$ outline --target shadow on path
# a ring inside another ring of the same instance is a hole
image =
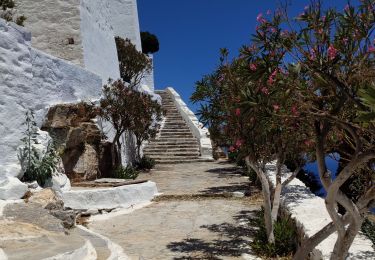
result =
[[[256,230],[255,224],[257,210],[252,210],[250,211],[239,211],[233,218],[235,224],[226,222],[219,224],[206,225],[200,226],[201,229],[205,229],[213,233],[213,234],[216,239],[210,240],[206,240],[194,238],[188,238],[178,242],[173,242],[167,245],[167,248],[173,252],[179,252],[186,255],[173,259],[220,259],[219,256],[234,257],[240,257],[243,253],[252,254],[250,246],[251,238],[253,237]]]

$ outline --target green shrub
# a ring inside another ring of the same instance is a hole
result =
[[[120,179],[132,179],[134,180],[138,177],[139,173],[135,168],[129,165],[126,167],[119,166],[115,171],[114,169],[113,176],[111,177],[115,178]]]
[[[256,220],[256,226],[259,228],[255,234],[255,237],[252,243],[252,247],[255,253],[261,256],[270,257],[282,257],[291,255],[295,252],[297,244],[297,231],[294,223],[292,219],[288,218],[279,218],[274,225],[275,244],[269,244],[267,238],[263,214],[264,214],[263,208],[262,210],[258,212]]]
[[[369,220],[370,219],[365,219],[365,220],[362,225],[361,229],[364,234],[372,241],[374,249],[375,247],[375,223]]]
[[[24,125],[26,126],[25,137],[21,139],[24,145],[19,151],[18,158],[20,162],[23,173],[22,181],[30,182],[37,181],[40,186],[44,186],[47,179],[51,178],[53,173],[57,168],[58,158],[59,158],[53,146],[50,141],[47,147],[46,152],[44,155],[38,152],[34,145],[37,144],[38,130],[36,126],[33,110],[30,110],[26,112]]]
[[[140,160],[136,165],[136,168],[139,170],[149,170],[155,167],[156,163],[155,159],[153,159],[147,156],[143,156]]]

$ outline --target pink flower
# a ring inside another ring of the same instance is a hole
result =
[[[280,106],[278,104],[274,104],[273,107],[274,111],[277,112],[280,110]]]
[[[267,10],[267,15],[271,15],[272,11],[271,10]]]
[[[342,39],[344,44],[347,44],[348,42],[348,38],[344,38]]]
[[[235,146],[238,148],[242,146],[243,142],[243,141],[239,139],[238,141],[237,139]]]
[[[310,55],[309,59],[311,60],[315,60],[316,58],[316,53],[314,49],[311,49],[310,51]]]
[[[263,14],[261,13],[259,13],[257,17],[258,18],[256,18],[259,23],[265,23],[266,21],[264,17],[263,19]]]
[[[269,78],[267,81],[267,84],[270,85],[272,85],[274,82],[274,78],[270,77]]]
[[[319,28],[318,31],[319,34],[323,34],[323,28]]]
[[[236,108],[235,113],[236,116],[238,116],[242,113],[241,112],[240,108]]]
[[[326,20],[326,16],[322,16],[322,21],[325,22]]]
[[[350,7],[348,4],[347,4],[344,9],[345,11],[349,11]]]
[[[368,52],[370,53],[375,52],[375,47],[374,46],[370,46],[369,48],[368,46]]]
[[[295,106],[296,105],[292,106],[291,110],[293,115],[296,116],[298,116],[299,115],[297,107]]]
[[[255,71],[257,69],[257,65],[253,63],[251,64],[250,64],[249,68],[250,66],[250,70]]]
[[[306,140],[305,139],[304,144],[309,147],[312,146],[313,142],[310,140]]]
[[[269,95],[269,91],[267,87],[262,87],[261,90],[262,93],[266,95]]]
[[[337,49],[331,44],[328,49],[328,56],[329,60],[331,60],[335,59],[338,53]]]
[[[275,33],[277,31],[276,28],[272,27],[271,30],[272,33]]]
[[[237,149],[233,146],[230,146],[229,151],[231,152],[233,152]]]

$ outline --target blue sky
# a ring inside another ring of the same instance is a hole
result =
[[[229,49],[232,54],[236,54],[241,46],[249,43],[256,26],[256,17],[261,11],[264,15],[268,9],[273,10],[277,8],[279,0],[189,0],[185,1],[177,0],[138,0],[138,8],[141,31],[148,31],[158,36],[160,44],[160,51],[154,55],[156,89],[162,89],[168,86],[174,87],[193,110],[198,108],[189,103],[189,98],[194,90],[195,82],[214,70],[218,64],[219,49],[224,47]],[[297,15],[303,11],[304,6],[308,4],[309,0],[292,0],[290,10],[292,14]],[[347,0],[326,0],[324,4],[341,9],[345,7]]]

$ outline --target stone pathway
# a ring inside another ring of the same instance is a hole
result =
[[[233,192],[255,192],[254,188],[250,187],[246,178],[244,178],[236,168],[224,162],[196,163],[158,166],[156,170],[142,176],[148,178],[157,183],[158,189],[163,195],[157,198],[155,202],[148,206],[128,214],[111,217],[104,221],[95,221],[88,225],[90,229],[107,237],[122,247],[128,256],[132,259],[228,259],[242,259],[242,254],[252,254],[249,245],[253,232],[250,222],[255,211],[260,210],[260,201],[253,199],[258,196],[240,198],[232,196]]]

